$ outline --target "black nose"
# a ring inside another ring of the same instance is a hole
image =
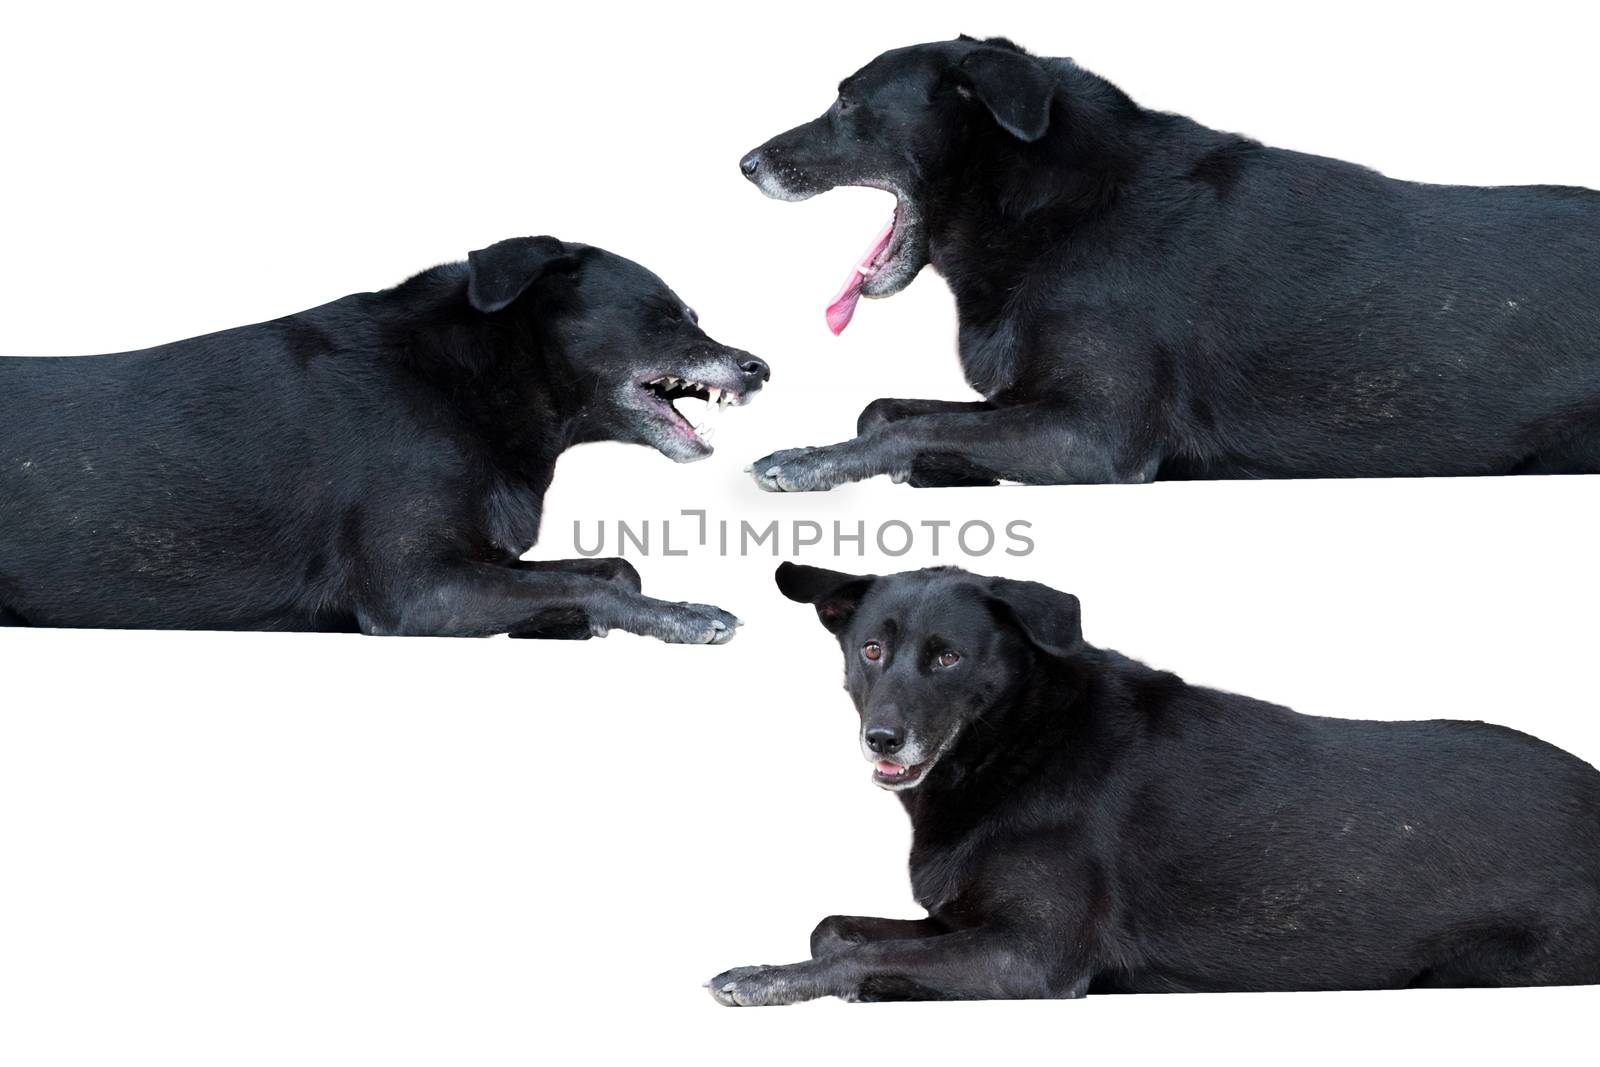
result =
[[[899,751],[904,746],[904,738],[899,728],[882,726],[875,726],[868,729],[865,733],[865,739],[868,746],[874,753],[881,755],[890,755]]]
[[[762,159],[759,148],[750,152],[742,158],[740,164],[741,170],[746,178],[753,178],[762,165]]]
[[[739,364],[741,372],[748,378],[754,378],[764,382],[770,380],[770,367],[762,360],[753,356],[749,356]]]

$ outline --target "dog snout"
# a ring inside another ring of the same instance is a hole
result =
[[[898,752],[905,746],[905,734],[899,726],[883,725],[875,725],[867,729],[864,734],[865,742],[872,752],[878,755],[892,755]]]
[[[750,384],[757,385],[769,381],[771,374],[769,365],[764,360],[744,352],[737,361],[741,373]]]
[[[740,161],[740,167],[743,174],[747,179],[754,179],[760,170],[764,161],[762,151],[758,148],[747,153]]]

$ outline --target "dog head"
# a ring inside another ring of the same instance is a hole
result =
[[[974,575],[955,568],[937,568],[886,576],[860,576],[786,563],[775,573],[778,587],[789,599],[813,605],[822,624],[838,638],[844,655],[847,688],[860,716],[860,743],[863,756],[873,763],[873,782],[888,790],[910,790],[923,783],[957,742],[970,734],[981,745],[984,728],[999,730],[1004,709],[1043,657],[1070,658],[1082,648],[1078,598],[1035,583]]]
[[[864,256],[828,310],[828,323],[837,335],[848,323],[860,296],[882,299],[906,287],[930,259],[925,205],[937,191],[936,184],[954,179],[960,154],[979,137],[1002,136],[1017,145],[1041,139],[1049,127],[1057,81],[1043,63],[1004,39],[979,40],[963,37],[954,41],[923,44],[884,53],[840,84],[838,97],[823,116],[775,137],[742,158],[741,169],[768,197],[799,201],[841,185],[872,187],[890,192],[896,197],[895,215]]]
[[[544,236],[508,239],[469,254],[467,298],[473,309],[515,331],[539,337],[547,359],[560,365],[544,369],[565,379],[568,393],[586,398],[579,414],[582,440],[615,440],[651,446],[679,463],[697,460],[713,453],[707,422],[725,407],[746,404],[770,377],[768,364],[747,352],[715,342],[701,330],[696,313],[658,277],[635,262],[598,248]]]

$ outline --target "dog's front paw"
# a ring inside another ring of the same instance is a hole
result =
[[[769,492],[799,492],[828,490],[846,480],[839,472],[837,463],[826,448],[797,448],[779,451],[758,460],[747,468],[760,488]]]
[[[777,1006],[811,999],[816,995],[805,990],[802,983],[795,980],[792,968],[773,966],[749,966],[735,968],[721,973],[706,983],[706,987],[717,1001],[726,1006]]]
[[[724,644],[732,639],[742,620],[730,613],[711,605],[687,603],[665,605],[652,629],[653,636],[670,643],[691,644]]]

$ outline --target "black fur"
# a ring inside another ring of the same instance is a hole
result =
[[[912,823],[911,885],[928,918],[910,921],[834,916],[817,926],[809,963],[730,970],[708,983],[715,997],[730,1005],[783,1003],[830,995],[854,999],[1072,998],[1087,992],[1305,990],[1600,983],[1600,772],[1573,756],[1524,734],[1483,723],[1445,720],[1382,722],[1316,717],[1196,685],[1082,641],[1077,598],[1033,583],[986,578],[947,568],[874,578],[784,564],[777,579],[786,596],[813,605],[844,651],[848,689],[861,715],[861,739],[878,784],[897,789]]]
[[[132,353],[89,357],[0,359],[0,624],[74,627],[341,630],[371,633],[587,637],[616,627],[673,641],[720,642],[731,637],[738,620],[714,607],[668,603],[640,596],[638,574],[623,560],[519,561],[537,539],[543,498],[560,452],[580,442],[614,439],[649,445],[682,462],[711,452],[647,383],[672,375],[747,398],[769,377],[764,362],[706,337],[687,306],[647,269],[597,248],[535,236],[504,241],[381,292],[354,295],[294,316]]]
[[[888,51],[844,82],[830,111],[747,154],[742,168],[768,195],[797,200],[839,185],[868,185],[896,193],[898,227],[888,262],[863,287],[867,297],[891,296],[931,262],[957,298],[961,366],[983,403],[881,400],[862,414],[856,439],[828,447],[782,450],[751,465],[767,490],[815,490],[884,473],[920,485],[1142,481],[1158,478],[1350,477],[1600,472],[1600,194],[1576,187],[1467,188],[1401,182],[1352,164],[1275,148],[1138,106],[1116,87],[1065,59],[1035,58],[1008,41],[964,39]]]

